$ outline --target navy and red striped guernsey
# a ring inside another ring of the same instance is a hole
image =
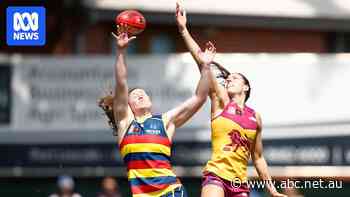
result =
[[[130,184],[133,197],[151,197],[160,196],[171,191],[177,187],[182,186],[178,182],[176,176],[172,170],[172,167],[170,162],[171,152],[171,143],[166,133],[163,115],[153,115],[142,122],[138,122],[137,120],[133,120],[125,134],[125,135],[119,146],[122,158],[127,167],[129,184]]]

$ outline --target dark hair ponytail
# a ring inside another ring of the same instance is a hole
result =
[[[238,73],[243,79],[245,85],[246,85],[250,88],[244,93],[246,94],[245,101],[246,103],[247,101],[248,100],[250,96],[251,88],[249,80],[241,73]]]
[[[231,74],[227,69],[217,62],[213,61],[212,64],[218,68],[221,72],[224,78],[224,79],[228,79],[226,78]],[[244,80],[244,84],[248,86],[249,88],[245,93],[246,95],[245,102],[249,99],[251,90],[250,82],[249,81],[242,73],[238,73],[243,79]]]

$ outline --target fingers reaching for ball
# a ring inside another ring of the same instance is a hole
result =
[[[181,0],[177,0],[176,5],[176,16],[181,15],[182,16],[186,16],[186,13],[182,5],[182,4]]]
[[[128,34],[128,26],[125,24],[119,24],[121,25],[117,25],[117,35],[119,36],[123,34]]]
[[[206,64],[206,65],[210,64],[213,60],[215,56],[216,52],[216,49],[213,43],[209,41],[209,42],[206,43],[206,46],[204,52],[201,50],[198,51],[198,55],[202,64]]]
[[[144,16],[139,12],[135,10],[125,10],[117,15],[115,19],[115,24],[119,26],[119,30],[122,32],[127,32],[129,36],[133,35],[137,35],[144,31],[144,30],[146,27],[146,20]]]
[[[214,45],[211,41],[209,41],[206,43],[206,47],[205,51],[208,51],[212,53],[216,53],[216,49]]]
[[[115,19],[115,23],[117,26],[116,32],[112,32],[112,36],[116,39],[116,43],[119,49],[122,49],[127,47],[130,42],[136,38],[135,35],[137,35],[141,33],[145,29],[146,25],[146,21],[144,16],[139,12],[135,10],[125,10],[117,15]]]
[[[131,41],[137,38],[136,37],[136,36],[129,37],[128,34],[127,29],[128,28],[123,25],[121,25],[117,27],[117,35],[113,32],[111,32],[112,35],[116,40],[117,47],[120,49],[122,49],[126,48]]]
[[[186,26],[187,20],[186,13],[182,6],[180,1],[178,0],[176,3],[176,10],[175,15],[177,24],[180,29],[181,30],[185,28]]]

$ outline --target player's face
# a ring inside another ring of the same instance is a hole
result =
[[[129,99],[128,101],[130,106],[133,111],[141,109],[149,109],[150,111],[152,104],[150,98],[147,94],[143,89],[134,89],[129,95]]]
[[[228,92],[229,95],[238,94],[244,93],[243,92],[248,90],[249,87],[246,85],[245,85],[243,77],[240,74],[236,73],[231,73],[226,80],[226,88]]]

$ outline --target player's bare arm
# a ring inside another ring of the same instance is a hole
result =
[[[257,171],[260,178],[261,179],[267,182],[271,181],[270,183],[272,184],[266,184],[268,191],[272,197],[286,197],[286,195],[279,193],[276,189],[272,183],[272,179],[268,171],[268,166],[266,161],[263,155],[262,133],[262,125],[261,116],[257,113],[256,112],[256,117],[258,126],[255,141],[253,144],[253,148],[252,157],[253,163]]]
[[[213,59],[216,53],[216,48],[212,45],[206,48],[204,52],[198,50],[198,56],[202,63],[201,76],[199,81],[194,95],[183,103],[177,107],[167,112],[166,114],[168,121],[167,128],[168,136],[171,138],[174,134],[175,129],[181,126],[191,118],[201,107],[205,102],[209,93],[209,89],[210,81],[214,80],[211,74],[210,70],[210,66],[209,66]]]
[[[193,38],[187,28],[187,19],[186,12],[180,2],[179,0],[176,4],[176,12],[175,16],[179,31],[182,36],[185,43],[192,56],[196,62],[200,71],[202,68],[203,63],[199,56],[197,52],[201,50],[199,46],[195,40]],[[229,98],[225,89],[225,88],[218,84],[216,80],[213,80],[211,84],[210,85],[210,97],[212,101],[212,114],[216,114],[229,102]],[[206,44],[208,48],[209,47],[213,45],[210,41]]]
[[[136,38],[135,36],[129,38],[127,32],[127,26],[118,26],[118,31],[116,36],[113,32],[112,34],[116,40],[116,44],[118,48],[117,53],[115,67],[115,77],[116,83],[115,90],[115,94],[113,102],[114,115],[116,123],[118,126],[118,142],[122,137],[125,131],[127,126],[133,118],[133,115],[128,105],[128,95],[127,72],[127,67],[125,59],[127,46],[132,40]]]

